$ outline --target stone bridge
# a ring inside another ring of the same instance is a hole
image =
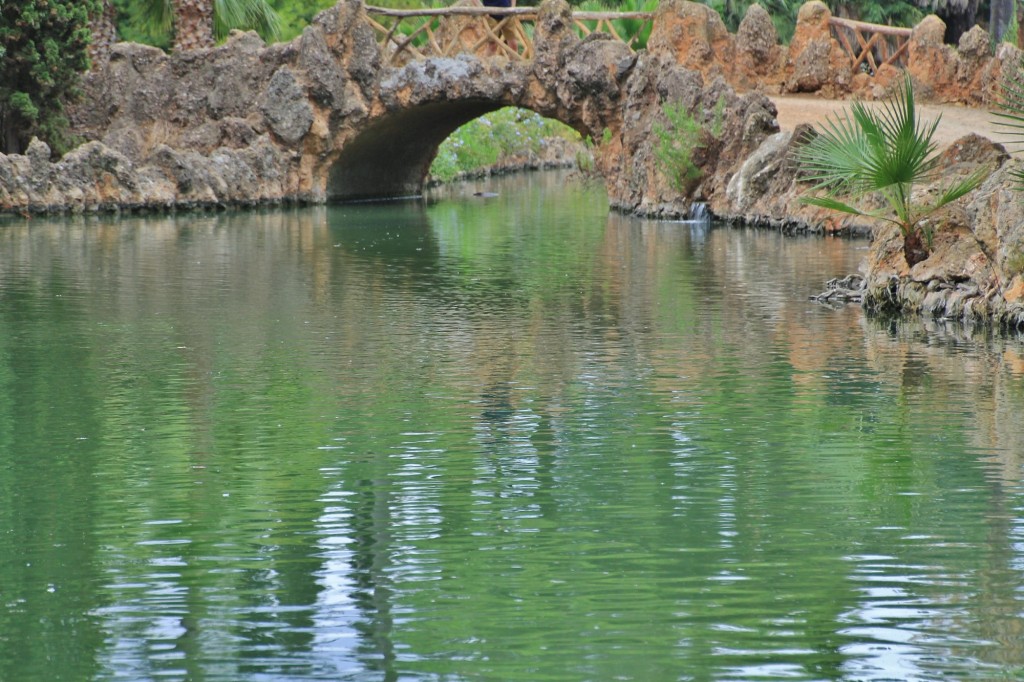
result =
[[[419,59],[391,66],[360,0],[340,0],[290,43],[266,45],[253,33],[237,33],[217,48],[168,55],[154,48],[126,43],[116,45],[109,63],[88,77],[85,102],[73,111],[74,127],[89,142],[54,162],[42,143],[32,145],[24,156],[0,157],[0,208],[27,211],[249,204],[289,201],[317,202],[399,197],[419,194],[439,144],[462,124],[500,107],[517,106],[563,122],[596,142],[598,169],[607,180],[611,204],[630,209],[672,203],[677,196],[656,168],[651,141],[652,126],[665,124],[663,104],[678,101],[707,124],[717,115],[723,132],[696,161],[705,165],[722,160],[727,149],[734,160],[775,129],[773,106],[763,95],[736,96],[723,77],[707,78],[678,59],[678,40],[700,41],[710,56],[729,35],[717,14],[700,4],[670,0],[658,11],[647,50],[638,52],[603,33],[578,36],[570,8],[563,0],[548,0],[536,11],[531,60],[471,54]]]
[[[73,111],[74,126],[88,142],[55,162],[44,144],[34,143],[24,155],[0,156],[0,210],[27,212],[240,205],[285,202],[318,202],[400,197],[419,194],[438,145],[460,125],[503,106],[518,106],[563,122],[593,141],[597,170],[603,175],[612,207],[652,215],[677,215],[686,211],[694,192],[710,200],[720,214],[744,212],[748,201],[726,191],[744,160],[778,130],[775,106],[758,90],[848,92],[858,86],[847,56],[830,32],[831,13],[820,1],[806,3],[789,49],[780,46],[768,13],[755,4],[733,37],[717,14],[700,3],[666,0],[655,15],[646,49],[639,52],[601,32],[581,37],[565,0],[548,0],[537,10],[529,60],[470,53],[410,60],[394,66],[360,0],[340,0],[290,43],[266,45],[253,33],[237,33],[220,47],[169,55],[151,47],[119,43],[108,63],[88,76],[85,101]],[[673,186],[655,155],[656,130],[668,127],[665,109],[668,104],[684,106],[704,127],[692,157],[703,173],[700,183],[681,189]],[[930,71],[944,54],[937,45],[912,40],[907,50],[912,72],[915,60],[931,54]]]

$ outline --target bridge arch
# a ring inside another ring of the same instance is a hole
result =
[[[419,195],[440,145],[459,127],[487,113],[512,105],[568,125],[585,136],[600,139],[604,131],[621,129],[623,87],[637,56],[628,45],[601,33],[581,39],[574,31],[571,9],[562,1],[529,10],[537,15],[529,59],[510,59],[469,51],[452,55],[422,56],[393,65],[386,46],[368,47],[360,62],[349,52],[346,69],[357,83],[360,70],[368,75],[361,85],[364,116],[338,116],[329,110],[323,111],[324,127],[312,126],[299,145],[304,159],[311,160],[310,150],[319,150],[316,161],[306,167],[314,194],[333,202],[404,197]],[[356,5],[347,22],[339,21],[333,34],[351,45],[361,44],[360,31],[365,31],[367,46],[371,37],[365,9]],[[349,109],[352,96],[336,100]]]
[[[400,110],[377,119],[346,143],[330,166],[326,188],[327,200],[333,202],[417,196],[422,192],[424,180],[442,142],[465,123],[503,107],[505,103],[482,100],[467,100],[452,102],[439,102]]]
[[[457,102],[440,102],[402,110],[377,120],[347,142],[331,165],[327,177],[326,200],[334,203],[368,200],[415,197],[420,195],[432,164],[443,142],[461,127],[482,116],[510,106],[504,101],[468,100]],[[534,111],[525,107],[510,105],[522,110]]]

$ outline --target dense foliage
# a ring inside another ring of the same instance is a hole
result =
[[[89,64],[87,50],[89,44],[88,13],[97,7],[92,0],[19,0],[15,2],[0,2],[0,151],[7,153],[23,151],[34,135],[48,142],[55,151],[61,152],[70,145],[63,103],[78,94],[79,75]]]
[[[454,180],[461,174],[479,171],[495,165],[500,159],[519,154],[539,152],[546,139],[557,137],[578,140],[580,135],[567,126],[529,111],[510,107],[480,117],[459,128],[441,144],[430,170],[431,179],[444,182]]]
[[[305,26],[309,24],[317,13],[335,4],[335,0],[269,0],[269,4],[273,7],[280,19],[281,28],[280,33],[280,40],[288,41],[300,34]]]

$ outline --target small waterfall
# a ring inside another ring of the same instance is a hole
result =
[[[711,221],[711,214],[705,202],[696,201],[691,203],[687,216],[687,220],[691,222],[703,224],[709,224]]]

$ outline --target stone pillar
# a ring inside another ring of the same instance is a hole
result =
[[[829,21],[832,15],[827,6],[819,0],[812,0],[800,8],[793,38],[789,47],[785,69],[784,91],[792,93],[824,91],[827,96],[837,96],[849,91],[852,76],[850,59],[832,37]]]

